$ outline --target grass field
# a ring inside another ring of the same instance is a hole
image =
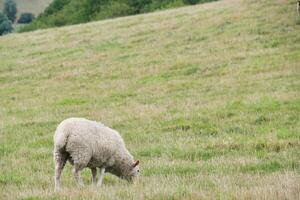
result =
[[[49,5],[52,0],[15,0],[16,4],[17,4],[18,14],[19,15],[24,12],[30,12],[34,14],[36,16],[38,15]],[[6,0],[0,0],[0,9],[2,12],[4,5],[4,1]]]
[[[226,0],[217,2],[147,14],[60,28],[50,29],[20,34],[11,34],[0,38],[0,199],[273,199],[300,199],[300,27],[294,1],[278,0],[252,1]],[[70,116],[84,117],[102,122],[120,132],[132,154],[141,161],[141,178],[134,184],[129,184],[110,175],[105,176],[103,188],[90,187],[90,172],[87,168],[82,175],[86,184],[86,188],[78,189],[71,175],[71,168],[69,163],[63,172],[61,193],[54,193],[52,147],[52,139],[57,123]]]

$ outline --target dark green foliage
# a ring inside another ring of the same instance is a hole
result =
[[[11,22],[14,22],[16,18],[17,11],[17,7],[15,1],[13,0],[5,0],[4,5],[4,14],[6,14],[8,18]]]
[[[82,23],[98,20],[117,17],[149,12],[162,9],[178,7],[180,6],[206,2],[216,0],[113,0],[115,1],[107,0],[54,0],[45,11],[43,14],[42,14],[28,26],[24,27],[20,32],[44,28],[61,26]]]
[[[22,13],[20,17],[17,22],[18,23],[27,24],[32,22],[34,18],[34,15],[31,13]]]
[[[185,4],[195,5],[196,4],[200,3],[211,2],[211,0],[184,0]]]
[[[8,33],[12,31],[13,27],[12,29],[12,24],[11,22],[4,13],[0,12],[0,35],[3,35]]]
[[[63,10],[61,9],[71,1],[69,0],[55,0],[45,9],[47,10],[45,10],[43,15],[47,16],[55,13],[61,10]]]

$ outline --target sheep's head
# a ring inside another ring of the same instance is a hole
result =
[[[138,177],[139,175],[140,170],[139,167],[139,160],[136,161],[131,165],[128,173],[126,177],[126,178],[128,181],[132,181]]]
[[[106,171],[115,175],[130,182],[134,181],[138,176],[140,171],[139,166],[139,160],[135,161],[128,165],[126,161],[125,163],[123,159],[120,165],[120,163],[113,166],[109,167],[106,168]]]

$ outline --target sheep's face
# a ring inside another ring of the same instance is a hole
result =
[[[131,181],[132,181],[139,176],[140,169],[139,168],[139,160],[137,160],[131,167],[131,169],[129,173],[128,180]]]

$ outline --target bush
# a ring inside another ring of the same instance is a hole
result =
[[[32,13],[22,13],[20,17],[17,22],[17,23],[26,24],[31,23],[35,17],[34,16]]]
[[[0,12],[0,35],[3,35],[9,33],[13,30],[11,21],[10,21],[4,13]]]
[[[103,6],[102,5],[101,11],[96,13],[92,18],[94,19],[92,20],[99,20],[107,18],[111,18],[121,16],[131,15],[134,14],[134,9],[124,2],[118,2],[112,1],[107,4]]]
[[[6,14],[6,15],[11,22],[14,22],[16,18],[17,10],[16,4],[14,0],[5,0],[4,7],[4,14]]]
[[[187,4],[194,5],[199,3],[203,3],[208,2],[215,1],[217,0],[185,0],[183,1]]]

